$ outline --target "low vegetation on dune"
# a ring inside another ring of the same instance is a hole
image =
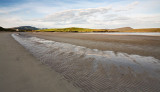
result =
[[[47,29],[35,30],[38,32],[160,32],[160,28],[155,28],[141,29],[135,29],[128,27],[113,29],[95,29],[81,28],[72,27],[70,28],[61,28]]]
[[[108,30],[104,29],[95,29],[81,28],[72,27],[70,28],[59,28],[49,29],[45,29],[37,30],[35,31],[42,32],[108,32]]]
[[[149,28],[139,29],[135,29],[128,27],[124,27],[124,28],[110,29],[107,31],[118,32],[160,32],[160,28]]]
[[[134,29],[126,31],[123,32],[160,32],[160,28],[149,28],[147,29]]]

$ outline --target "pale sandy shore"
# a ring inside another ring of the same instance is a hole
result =
[[[46,66],[37,61],[29,52],[11,37],[11,33],[0,33],[0,92],[78,92],[79,90],[80,89],[76,88],[66,81],[63,76],[52,70]]]

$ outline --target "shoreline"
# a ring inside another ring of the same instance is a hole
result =
[[[97,32],[99,33],[93,32],[91,33],[81,33],[84,34],[96,34],[109,35],[127,35],[138,36],[136,35],[141,36],[160,36],[160,32],[107,32],[109,33],[105,32],[103,33]]]

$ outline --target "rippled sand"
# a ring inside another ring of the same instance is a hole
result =
[[[108,91],[115,92],[142,92],[156,92],[160,91],[159,84],[160,86],[160,60],[150,56],[143,56],[124,53],[111,51],[104,51],[96,49],[87,48],[87,47],[75,45],[67,43],[52,41],[26,35],[22,34],[13,34],[14,39],[16,40],[27,49],[39,60],[50,67],[54,70],[63,75],[69,82],[73,83],[74,86],[81,88],[82,91],[87,92],[110,92]]]

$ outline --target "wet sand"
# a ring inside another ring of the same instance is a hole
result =
[[[13,38],[17,41],[29,51],[33,56],[37,58],[40,62],[49,67],[53,70],[64,76],[66,80],[74,85],[74,87],[80,88],[82,92],[160,92],[159,84],[160,86],[160,71],[159,48],[159,37],[147,36],[124,36],[106,35],[70,33],[21,33],[19,34],[12,34]]]
[[[13,33],[9,33],[1,32],[0,35],[0,92],[79,92],[80,89],[79,88],[75,88],[72,84],[67,82],[65,78],[61,75],[48,67],[44,65],[32,56],[27,50],[11,37],[11,34]]]
[[[136,54],[146,56],[152,56],[158,59],[160,59],[160,36],[152,36],[134,35],[116,35],[98,34],[93,34],[75,33],[65,33],[47,32],[39,32],[35,33],[29,33],[31,34],[38,37],[50,40],[52,40],[60,42],[64,42],[74,44],[80,46],[84,46],[93,49],[97,49],[105,51],[106,50],[118,52],[124,52],[130,54]]]

